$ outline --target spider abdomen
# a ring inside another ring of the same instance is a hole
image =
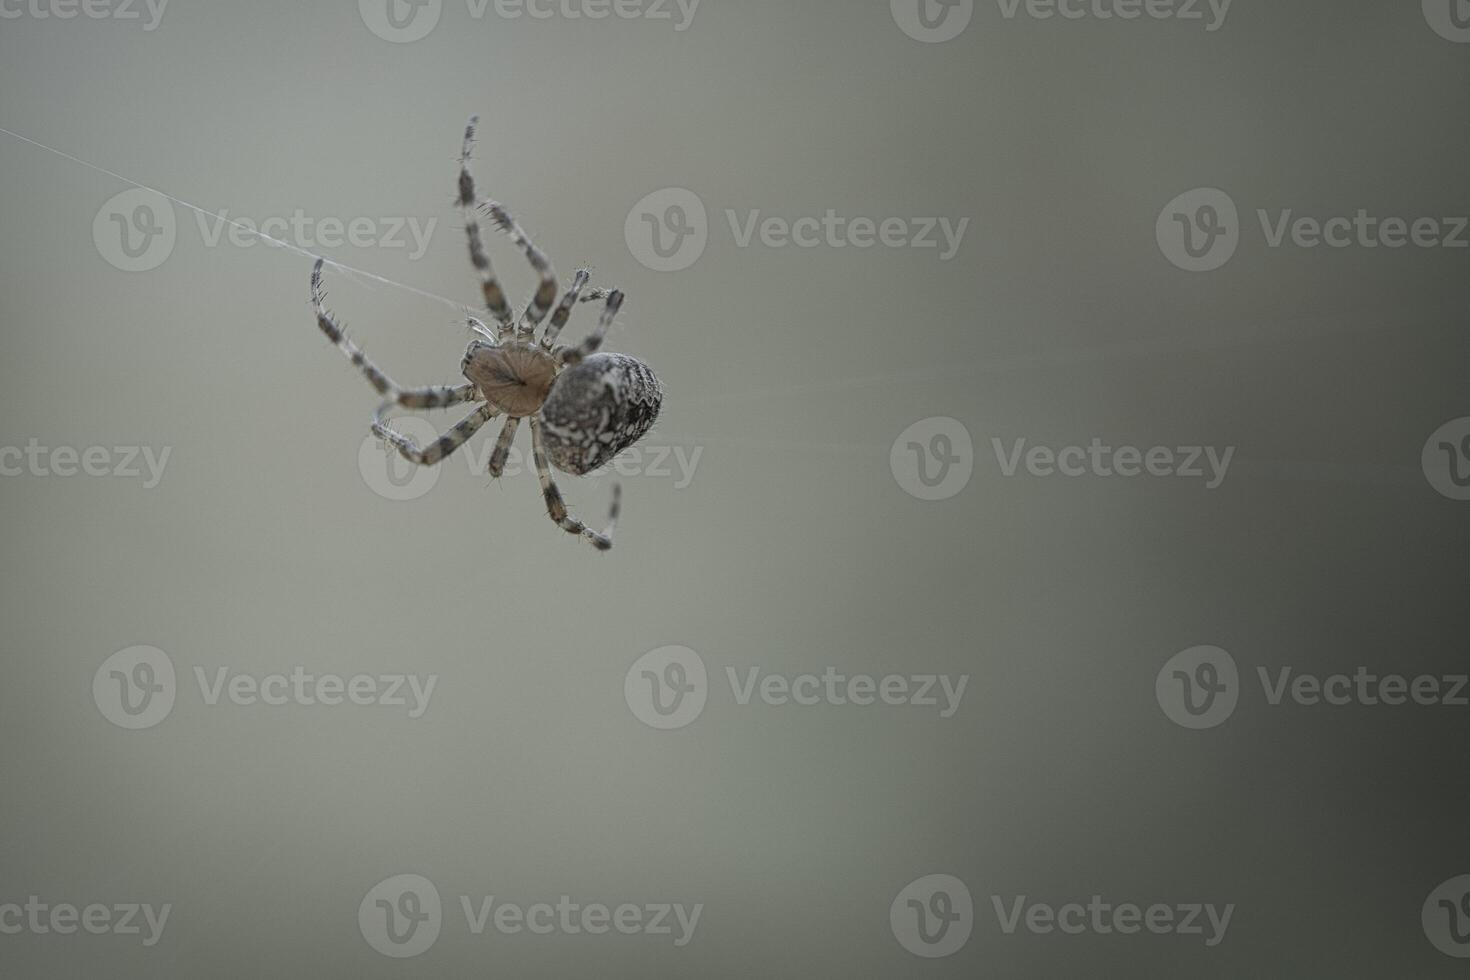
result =
[[[599,468],[643,436],[656,421],[661,405],[662,387],[650,367],[636,358],[615,353],[596,353],[561,372],[539,412],[549,461],[560,470],[580,476]]]

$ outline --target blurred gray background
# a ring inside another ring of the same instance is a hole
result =
[[[454,383],[468,333],[452,303],[477,301],[452,192],[464,119],[483,116],[476,171],[569,277],[580,262],[629,295],[608,346],[648,360],[667,387],[662,419],[629,477],[615,550],[600,555],[548,521],[533,471],[492,482],[482,471],[494,424],[410,501],[375,490],[367,424],[377,396],[317,331],[307,300],[310,258],[291,249],[237,245],[181,203],[139,213],[124,181],[0,132],[0,447],[47,447],[45,476],[19,466],[0,479],[4,682],[0,686],[0,903],[171,905],[162,936],[0,933],[4,977],[1451,977],[1465,962],[1436,948],[1420,912],[1440,884],[1470,872],[1463,789],[1468,707],[1270,704],[1256,672],[1443,675],[1466,671],[1468,503],[1437,492],[1420,454],[1439,427],[1469,415],[1466,248],[1270,245],[1257,216],[1470,216],[1465,166],[1470,46],[1434,30],[1435,4],[1236,1],[1223,18],[1061,18],[985,0],[959,35],[936,44],[909,36],[919,10],[879,0],[712,0],[593,20],[597,0],[543,2],[549,17],[446,0],[422,39],[386,41],[383,4],[171,1],[156,20],[144,4],[61,20],[66,0],[26,0],[0,18],[0,127],[230,219],[436,222],[424,248],[290,241],[413,290],[328,269],[331,303],[369,353],[402,384]],[[1236,447],[1226,480],[1004,475],[992,444],[1083,445]],[[460,899],[530,904],[702,904],[691,942],[660,935],[471,932]],[[739,704],[725,674],[967,675],[953,716],[919,705]],[[1226,936],[1005,932],[994,904],[1089,902],[1234,905]],[[429,706],[210,703],[195,674],[259,678],[300,668],[313,675],[437,675]],[[826,216],[970,219],[960,248],[741,245],[729,222]],[[1237,710],[1218,727],[1192,731],[1169,720],[1154,683],[1171,656],[1208,643],[1239,664]],[[1209,273],[1176,268],[1155,231],[1167,203],[1194,188],[1220,188],[1238,208],[1236,253]],[[624,692],[636,660],[670,644],[694,650],[709,670],[703,714],[676,731],[649,727]],[[906,885],[934,873],[963,880],[975,907],[969,941],[943,959],[912,955],[889,916]],[[974,441],[970,482],[943,501],[909,494],[889,457],[899,433],[934,416],[955,418]],[[439,939],[414,959],[380,955],[357,916],[381,881],[422,874],[443,900]],[[665,188],[687,188],[706,208],[707,248],[687,269],[655,272],[636,255],[640,200]],[[159,648],[177,671],[172,711],[130,731],[106,716],[107,658],[139,644]],[[171,223],[173,247],[154,269],[123,271],[115,215]],[[600,526],[612,480],[560,478],[574,512]],[[526,263],[502,237],[486,236],[513,299],[533,285]],[[169,452],[160,480],[120,475],[122,446]],[[73,475],[59,447],[106,449],[113,476]],[[580,340],[597,316],[581,307],[566,334]],[[399,3],[400,22],[436,12]]]

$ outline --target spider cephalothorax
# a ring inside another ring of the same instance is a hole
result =
[[[513,343],[501,346],[483,341],[475,341],[469,346],[462,363],[462,372],[501,413],[514,418],[521,418],[533,415],[540,409],[557,378],[558,366],[551,355],[535,344]]]
[[[473,316],[468,322],[479,336],[468,346],[461,365],[468,384],[403,390],[368,360],[324,305],[321,273],[323,262],[318,260],[312,273],[312,297],[319,326],[386,399],[374,416],[373,431],[412,462],[432,466],[456,450],[493,416],[507,417],[488,465],[493,477],[502,475],[521,419],[529,420],[535,462],[550,517],[566,531],[583,536],[599,549],[608,549],[619,510],[620,489],[614,484],[608,527],[597,533],[569,514],[547,467],[580,476],[599,468],[643,436],[657,420],[663,390],[651,369],[633,356],[597,352],[623,301],[622,291],[594,289],[582,294],[591,275],[580,269],[554,309],[558,282],[547,257],[535,247],[505,207],[493,201],[478,206],[519,246],[540,278],[536,293],[518,318],[511,310],[484,251],[476,218],[477,198],[468,165],[477,120],[472,118],[465,131],[459,179],[459,205],[464,213],[471,260],[480,275],[487,310],[496,323],[495,331]],[[423,448],[385,422],[387,410],[441,408],[464,402],[484,403],[439,439]],[[579,346],[555,345],[576,303],[602,299],[606,302],[596,328]],[[535,333],[550,313],[550,320],[539,339]]]

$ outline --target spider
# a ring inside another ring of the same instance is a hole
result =
[[[456,451],[490,419],[503,414],[506,418],[488,464],[490,476],[501,477],[522,418],[529,422],[535,463],[549,517],[565,531],[583,537],[599,550],[610,550],[622,493],[615,483],[606,530],[598,532],[569,513],[548,466],[579,476],[597,469],[643,436],[658,419],[663,389],[650,367],[629,355],[598,351],[625,297],[621,290],[593,289],[582,295],[591,273],[580,268],[555,307],[559,283],[549,260],[533,243],[504,206],[492,200],[479,204],[469,165],[478,117],[472,117],[465,128],[456,200],[465,218],[470,260],[480,276],[485,306],[497,325],[495,332],[473,316],[466,320],[477,335],[464,354],[461,366],[467,385],[403,389],[368,359],[324,305],[321,258],[315,263],[311,278],[312,301],[320,328],[385,399],[373,416],[372,431],[416,465],[434,465]],[[538,288],[518,318],[509,306],[482,243],[476,210],[483,211],[522,250],[539,279]],[[424,449],[384,421],[391,408],[436,409],[468,402],[484,403]],[[555,345],[577,302],[606,301],[595,330],[578,346]],[[550,320],[538,340],[536,330],[550,313]]]

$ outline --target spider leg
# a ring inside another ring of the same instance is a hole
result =
[[[488,256],[485,252],[478,222],[473,214],[476,198],[475,184],[469,166],[478,117],[473,115],[466,126],[460,162],[461,166],[458,182],[458,203],[464,218],[470,258],[481,279],[482,291],[487,309],[499,325],[502,337],[513,329],[514,316],[506,300],[505,294],[494,273]]]
[[[489,403],[481,405],[434,442],[422,449],[409,437],[393,429],[383,419],[384,412],[394,404],[390,402],[381,406],[375,414],[372,431],[398,450],[405,458],[419,465],[434,465],[457,450],[487,422],[495,415],[497,410]]]
[[[423,409],[444,407],[479,398],[478,388],[469,384],[450,387],[430,387],[403,389],[367,358],[361,348],[347,336],[344,329],[332,313],[325,308],[325,294],[322,283],[323,259],[318,259],[313,268],[311,279],[312,300],[320,329],[363,374],[377,392],[401,407]]]
[[[491,456],[488,466],[488,471],[490,476],[497,479],[502,476],[507,463],[511,446],[518,429],[521,419],[517,417],[510,417],[504,424]]]
[[[606,304],[595,329],[579,346],[560,348],[557,352],[558,360],[565,365],[573,365],[597,352],[600,348],[606,333],[622,304],[625,295],[619,290],[614,290],[606,295]]]
[[[620,486],[614,483],[607,527],[603,532],[594,531],[569,513],[551,474],[543,446],[539,420],[533,416],[529,420],[532,436],[533,454],[549,516],[560,527],[569,533],[580,535],[600,550],[608,550],[613,546],[612,536],[620,511]]]
[[[476,385],[467,383],[455,386],[430,386],[399,391],[396,401],[398,406],[408,409],[441,409],[465,402],[484,400]]]
[[[573,282],[564,295],[561,301],[553,313],[541,341],[542,347],[549,350],[569,319],[573,308],[590,277],[590,271],[581,267],[575,274]]]
[[[519,333],[528,338],[545,318],[556,300],[557,292],[557,277],[548,258],[533,242],[506,208],[500,202],[488,201],[481,207],[488,213],[499,229],[506,233],[523,252],[540,279],[537,289],[520,320]]]
[[[590,277],[589,270],[579,269],[571,285],[553,314],[541,342],[544,349],[550,350],[569,319],[574,305],[578,302],[587,303],[606,299],[613,292],[619,291],[600,287],[594,288],[583,295],[582,290]]]

